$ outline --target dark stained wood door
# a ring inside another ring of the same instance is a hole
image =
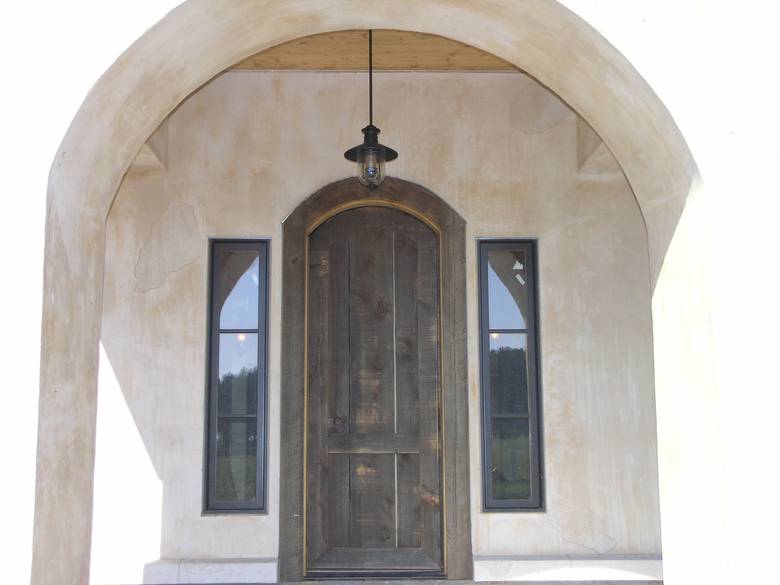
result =
[[[416,217],[389,207],[362,207],[342,212],[324,223],[309,236],[308,299],[307,396],[305,554],[307,576],[358,576],[406,574],[442,574],[442,533],[440,409],[439,235]]]

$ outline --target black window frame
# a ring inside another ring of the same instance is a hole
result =
[[[225,239],[209,238],[208,290],[208,315],[205,431],[204,435],[203,514],[264,514],[268,513],[267,504],[268,382],[268,336],[270,239]],[[254,501],[234,502],[220,502],[215,498],[216,478],[217,415],[219,352],[220,333],[256,333],[258,350],[257,441],[256,492]],[[258,320],[257,329],[220,329],[220,307],[216,306],[218,296],[215,292],[220,280],[219,264],[215,260],[221,250],[246,250],[257,251],[260,262],[258,294]]]
[[[543,447],[542,442],[541,373],[539,351],[538,249],[537,240],[525,238],[506,239],[481,239],[477,240],[479,285],[480,377],[482,444],[482,460],[483,512],[545,511]],[[490,332],[497,333],[525,333],[527,337],[528,365],[528,406],[531,496],[527,499],[494,499],[492,492],[492,419],[490,377]],[[524,251],[527,265],[526,272],[529,293],[529,312],[525,329],[489,329],[488,253],[495,250],[511,250]]]

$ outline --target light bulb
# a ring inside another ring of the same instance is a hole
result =
[[[358,157],[357,166],[357,176],[361,183],[370,187],[376,187],[383,181],[385,176],[384,169],[384,159],[382,151],[378,149],[368,148],[363,150]]]

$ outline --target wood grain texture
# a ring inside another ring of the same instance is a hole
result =
[[[416,267],[417,295],[418,365],[419,419],[419,431],[422,437],[419,462],[420,472],[419,490],[421,503],[422,547],[432,558],[441,558],[443,545],[441,538],[441,462],[438,455],[441,451],[439,409],[444,407],[440,391],[441,382],[439,305],[440,296],[439,279],[439,251],[429,246],[420,250]]]
[[[425,476],[425,454],[415,452],[413,435],[401,424],[392,444],[379,453],[351,443],[341,418],[352,418],[340,397],[326,399],[327,416],[316,418],[328,430],[327,451],[339,441],[342,451],[329,454],[323,469],[328,484],[319,493],[343,493],[347,470],[356,475],[357,467],[349,459],[370,456],[385,476],[387,463],[378,463],[376,457],[396,458],[389,468],[400,477],[396,528],[399,548],[376,548],[372,564],[385,557],[389,566],[404,567],[432,577],[438,572],[430,565],[433,543],[423,544],[425,522],[422,517],[441,507],[439,532],[446,535],[445,563],[447,579],[469,579],[473,569],[470,536],[466,376],[465,281],[465,222],[439,198],[419,186],[389,177],[377,190],[370,191],[351,178],[327,186],[301,204],[284,223],[284,296],[283,323],[294,325],[283,329],[283,347],[295,355],[283,356],[282,420],[282,521],[280,525],[280,580],[296,580],[304,577],[303,546],[303,485],[294,485],[290,478],[302,478],[304,463],[302,441],[303,388],[293,382],[302,381],[302,373],[286,369],[302,369],[305,289],[300,253],[308,235],[323,218],[337,210],[380,202],[413,210],[439,229],[441,241],[441,283],[403,285],[404,294],[413,294],[417,306],[424,306],[422,289],[441,286],[441,367],[426,357],[425,361],[443,375],[441,382],[441,425],[443,458],[439,461],[445,482],[436,488],[436,481],[408,479]],[[431,326],[406,313],[396,316],[395,358],[398,376],[411,378],[411,364],[405,372],[399,363],[413,354],[418,362],[427,342],[409,343],[410,330],[431,330]],[[327,573],[327,566],[337,568],[364,555],[365,550],[337,546],[349,540],[342,530],[329,528],[321,533],[333,546],[322,553],[317,565]],[[420,269],[425,263],[419,249],[413,255],[401,237],[393,247],[398,262],[410,262],[416,254],[418,276],[440,272]],[[438,439],[438,420],[428,424],[418,420],[419,445],[434,445]],[[329,509],[326,521],[343,524],[350,511],[344,506]],[[408,394],[398,414],[413,400],[414,386],[404,382]],[[426,379],[434,374],[418,374],[417,393]],[[328,271],[334,271],[333,248],[329,248]],[[436,426],[435,439],[426,441],[422,436]],[[421,563],[413,551],[421,552],[428,561]],[[322,266],[311,265],[310,270],[322,271]],[[370,441],[382,442],[377,433]],[[402,290],[396,282],[395,295]],[[376,533],[379,543],[384,535]],[[332,320],[326,328],[333,330]]]
[[[282,371],[281,376],[282,393],[280,406],[283,432],[280,450],[280,473],[282,494],[280,504],[279,573],[284,580],[301,580],[303,573],[303,542],[304,538],[303,521],[304,444],[303,440],[304,384],[304,355],[302,344],[304,334],[305,246],[305,218],[300,216],[290,216],[285,223],[283,234],[283,291],[301,291],[282,305],[282,332],[296,332],[292,335],[283,333],[281,352]]]
[[[419,290],[418,275],[418,246],[416,240],[403,233],[398,233],[394,243],[394,261],[397,277],[394,284],[395,312],[395,346],[397,401],[397,432],[402,433],[419,433],[419,361],[418,350],[419,342],[418,319],[418,294]],[[438,272],[438,266],[436,262],[428,268]],[[438,244],[436,238],[431,238],[434,246]]]
[[[411,548],[420,548],[427,556],[426,571],[433,567],[442,570],[440,431],[439,422],[439,242],[437,234],[425,223],[404,211],[381,206],[369,206],[341,211],[309,234],[308,368],[307,547],[307,572],[340,569],[344,573],[411,570],[404,560],[413,561]],[[399,549],[394,568],[386,567],[387,549]],[[343,548],[337,557],[354,564],[337,567],[332,551]],[[328,405],[344,402],[348,402],[340,414],[330,412]],[[349,473],[343,473],[345,455]]]
[[[392,242],[390,230],[379,227],[372,229],[368,223],[375,208],[363,208],[344,212],[322,226],[312,236],[312,240],[323,230],[333,231],[350,240],[350,264],[348,278],[340,285],[349,288],[350,336],[349,342],[350,360],[350,433],[357,435],[375,433],[393,433],[393,317],[392,294],[393,271],[392,260]]]
[[[329,459],[326,447],[326,436],[319,430],[327,426],[327,407],[329,383],[336,364],[332,357],[333,342],[331,335],[333,319],[329,310],[333,285],[329,270],[331,237],[323,241],[313,242],[308,257],[309,279],[308,314],[331,316],[320,321],[318,327],[308,329],[308,367],[307,372],[309,393],[308,404],[307,429],[308,442],[306,483],[308,488],[305,492],[307,511],[314,513],[327,510],[326,505],[334,489],[334,482],[329,479]],[[306,536],[307,548],[307,564],[314,562],[326,549],[328,540],[326,532],[328,524],[323,521],[308,523]]]
[[[376,434],[371,434],[336,436],[328,436],[327,447],[329,453],[359,454],[364,453],[418,453],[420,449],[420,434],[416,433]]]
[[[398,548],[422,548],[422,539],[421,535],[423,530],[422,517],[423,504],[421,499],[420,480],[420,459],[419,454],[411,453],[398,453],[397,458],[398,490]],[[426,551],[429,558],[438,558],[436,554],[432,555],[430,551]]]
[[[351,458],[349,454],[329,452],[328,461],[329,500],[330,504],[327,509],[327,515],[328,545],[333,548],[347,548],[350,544],[350,503],[349,499],[351,468]],[[319,559],[325,554],[326,550],[320,550]]]
[[[371,549],[375,548],[390,549],[394,548],[395,538],[395,485],[394,454],[385,453],[381,454],[364,454],[350,455],[350,547],[356,549]],[[375,568],[374,557],[370,550],[366,552],[363,565],[342,567],[346,569],[366,569]]]
[[[468,45],[444,37],[422,33],[392,30],[375,30],[373,37],[374,69],[379,70],[517,71],[516,67],[494,55]],[[362,71],[368,68],[368,32],[364,30],[351,30],[314,35],[297,39],[271,48],[250,57],[234,65],[233,69],[246,70],[331,70]]]
[[[470,579],[473,575],[473,563],[471,543],[469,469],[467,352],[465,232],[465,221],[447,205],[442,222],[442,281],[442,326],[443,362],[442,367],[444,396],[443,403],[445,468],[447,573],[451,579]]]
[[[321,575],[330,578],[344,573],[340,568],[346,566],[359,566],[364,565],[370,556],[379,571],[392,571],[401,566],[406,567],[407,571],[422,575],[434,574],[438,571],[439,567],[429,559],[421,549],[379,549],[373,550],[348,548],[329,550],[320,560],[322,571]],[[371,579],[370,583],[374,585],[378,582]],[[340,584],[344,582],[340,578],[337,582]]]

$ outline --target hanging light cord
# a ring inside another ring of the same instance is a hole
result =
[[[368,34],[369,42],[369,125],[373,125],[373,87],[372,78],[373,74],[372,55],[372,35],[373,31],[369,29],[369,36]]]

